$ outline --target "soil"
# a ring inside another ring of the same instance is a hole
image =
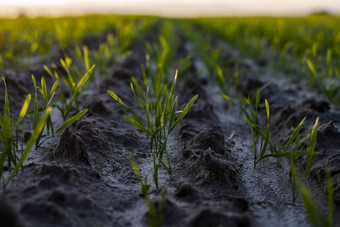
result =
[[[48,140],[39,148],[31,152],[25,163],[23,171],[18,173],[7,188],[0,202],[0,226],[147,226],[150,218],[146,204],[141,194],[140,184],[133,172],[129,160],[130,155],[134,157],[144,176],[148,175],[149,183],[152,183],[153,166],[147,136],[123,119],[124,109],[117,108],[113,99],[107,94],[107,90],[111,90],[118,94],[128,105],[136,106],[129,84],[132,76],[142,81],[142,71],[140,65],[145,63],[143,45],[136,43],[131,55],[117,65],[112,66],[112,75],[92,88],[88,97],[83,106],[89,109],[88,113],[70,127]],[[165,170],[161,169],[159,174],[160,188],[151,187],[149,195],[154,204],[161,200],[162,188],[166,186],[167,192],[163,210],[164,226],[311,226],[299,198],[295,204],[291,203],[291,184],[289,180],[289,161],[283,158],[279,167],[274,159],[266,159],[255,170],[253,166],[253,147],[251,134],[248,126],[244,121],[239,107],[227,103],[220,96],[221,90],[209,77],[202,61],[194,56],[192,66],[179,79],[177,86],[177,94],[182,108],[195,95],[199,93],[199,97],[185,118],[171,134],[168,145],[173,171],[172,180]],[[323,211],[327,211],[327,201],[325,185],[326,166],[330,167],[335,189],[335,203],[340,204],[340,113],[320,95],[305,88],[304,84],[295,82],[282,72],[264,67],[248,59],[243,59],[239,64],[242,74],[237,90],[244,96],[253,94],[265,83],[272,81],[262,92],[262,99],[268,99],[271,111],[271,133],[276,144],[284,144],[289,138],[291,128],[296,126],[303,118],[308,117],[302,131],[302,137],[306,136],[318,115],[320,119],[320,125],[318,130],[316,150],[319,154],[314,157],[310,173],[307,179],[308,185],[312,190],[316,203]],[[8,70],[5,73],[10,98],[11,110],[14,115],[18,114],[25,95],[34,91],[30,78],[31,72],[38,77],[44,74],[38,66],[34,66],[34,70],[15,72]],[[181,56],[193,55],[192,46],[188,41],[183,41],[179,50]],[[221,44],[222,52],[233,53],[225,57],[230,63],[237,52],[227,45]],[[85,41],[94,49],[101,38],[91,37]],[[305,158],[299,158],[297,164],[299,169],[303,171],[306,164]],[[58,119],[59,114],[56,109],[52,112],[57,125],[62,123]],[[260,104],[260,116],[265,120],[265,107]],[[1,103],[3,103],[3,85],[1,85]],[[340,225],[339,219],[335,219],[335,226]],[[339,214],[339,210],[336,206],[335,218]],[[215,45],[220,45],[217,39]],[[230,69],[234,67],[232,62]]]

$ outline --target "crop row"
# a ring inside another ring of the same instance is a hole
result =
[[[153,181],[155,186],[159,188],[158,175],[159,168],[164,168],[172,177],[171,160],[167,145],[169,135],[178,123],[183,120],[198,96],[193,97],[182,110],[178,109],[175,89],[178,75],[184,75],[193,58],[176,59],[176,55],[183,35],[193,47],[193,56],[202,59],[212,80],[221,87],[221,96],[234,105],[238,105],[252,134],[254,149],[254,168],[265,158],[275,158],[278,164],[283,157],[289,157],[291,165],[289,175],[292,179],[293,203],[297,197],[294,189],[298,188],[306,209],[314,225],[323,224],[332,226],[333,187],[329,172],[327,178],[330,215],[326,218],[318,214],[310,192],[304,183],[304,179],[295,166],[298,157],[306,155],[307,163],[305,172],[308,176],[315,147],[319,118],[316,119],[305,140],[301,142],[300,131],[306,119],[304,119],[294,128],[287,142],[281,147],[273,141],[270,132],[270,103],[264,99],[264,117],[259,114],[262,87],[253,97],[243,97],[236,93],[240,75],[239,65],[244,57],[251,58],[259,64],[275,63],[274,68],[287,71],[289,75],[297,75],[297,80],[305,82],[308,87],[324,94],[336,108],[340,103],[340,97],[337,91],[340,87],[340,48],[340,34],[339,19],[335,17],[283,18],[210,18],[188,20],[157,20],[153,18],[110,16],[95,16],[57,18],[35,18],[1,19],[2,26],[0,32],[0,71],[11,70],[15,71],[30,66],[34,57],[46,56],[41,64],[52,85],[48,90],[45,76],[40,78],[40,86],[33,75],[31,79],[34,86],[34,107],[30,108],[31,95],[27,95],[24,104],[16,121],[10,113],[10,107],[6,88],[3,108],[4,114],[0,116],[0,138],[3,148],[0,158],[1,177],[4,188],[22,166],[34,143],[38,148],[41,144],[42,133],[52,136],[70,125],[86,113],[81,104],[85,99],[90,88],[94,88],[104,78],[110,75],[110,67],[126,57],[134,44],[146,39],[145,35],[158,23],[159,33],[154,40],[145,43],[146,63],[143,67],[143,80],[139,81],[132,76],[131,90],[138,106],[129,106],[113,91],[108,91],[109,95],[130,114],[122,116],[129,122],[148,136],[153,165]],[[140,182],[142,193],[152,215],[152,224],[160,225],[160,211],[154,208],[148,196],[150,187],[147,176],[142,175],[133,157],[130,158],[132,169]],[[112,29],[98,47],[93,48],[78,44],[87,36]],[[242,55],[239,59],[231,59],[236,62],[226,62],[224,50],[216,43],[221,42],[236,47]],[[55,130],[54,121],[49,114],[55,106],[63,117],[63,124]],[[23,141],[26,116],[31,124],[32,136],[24,148]],[[51,52],[57,49],[61,51],[62,57],[53,64],[48,64]],[[5,178],[2,173],[7,159],[8,168],[14,166],[10,176]],[[261,124],[261,118],[265,120],[265,124]],[[171,72],[178,67],[177,73]],[[21,36],[16,35],[20,31]]]

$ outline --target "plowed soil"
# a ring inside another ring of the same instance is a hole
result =
[[[151,184],[153,168],[148,138],[121,117],[125,110],[115,106],[115,101],[108,95],[107,90],[111,90],[118,94],[128,105],[137,106],[130,88],[131,75],[142,82],[142,70],[140,65],[145,63],[144,45],[142,41],[132,49],[132,54],[117,65],[112,65],[112,75],[91,88],[88,98],[83,104],[83,108],[89,108],[88,113],[70,127],[47,141],[37,150],[33,149],[25,163],[23,171],[18,173],[8,187],[0,205],[0,226],[147,226],[149,222],[147,207],[142,196],[139,183],[132,170],[129,160],[130,154],[134,157],[143,175],[148,175]],[[191,43],[184,39],[176,55],[184,57],[191,54],[193,64],[179,79],[176,90],[182,108],[195,95],[199,93],[199,97],[185,118],[172,133],[168,146],[173,170],[172,180],[164,169],[160,170],[160,189],[156,190],[154,186],[150,189],[150,198],[155,202],[160,200],[163,185],[167,187],[166,203],[163,209],[164,226],[310,226],[302,203],[299,198],[293,206],[291,202],[291,183],[289,179],[289,160],[283,159],[278,166],[275,159],[266,159],[255,170],[253,166],[254,153],[251,134],[248,126],[244,121],[239,106],[233,106],[220,97],[221,89],[210,79],[202,61],[193,55]],[[307,119],[301,134],[305,137],[319,115],[320,125],[318,130],[316,150],[319,154],[314,157],[308,181],[316,202],[323,210],[327,212],[327,200],[325,186],[325,170],[329,165],[335,188],[335,202],[340,203],[340,134],[338,130],[340,123],[340,113],[319,94],[308,90],[302,82],[298,83],[282,72],[266,68],[247,58],[238,63],[241,71],[239,86],[233,91],[245,96],[255,94],[260,87],[269,81],[272,82],[262,91],[262,99],[268,99],[271,111],[271,135],[276,143],[285,144],[294,128],[306,115]],[[33,85],[30,78],[32,72],[40,81],[40,76],[45,75],[41,65],[36,65],[29,71],[13,71],[9,70],[5,73],[9,94],[12,114],[17,115],[26,94],[33,93]],[[225,58],[233,58],[237,51],[222,45],[222,52],[231,53]],[[303,172],[306,161],[303,157],[298,159],[297,165]],[[57,126],[60,115],[55,107],[52,113]],[[261,119],[265,121],[265,106],[260,105]],[[1,88],[1,103],[3,103],[4,91],[2,83]],[[335,226],[340,225],[339,220],[335,218]],[[100,38],[88,42],[99,42]],[[338,208],[335,217],[340,214]]]

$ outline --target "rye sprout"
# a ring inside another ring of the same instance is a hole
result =
[[[325,62],[324,61],[325,65],[324,67],[318,67],[317,61],[315,59],[313,60],[307,59],[307,65],[310,71],[312,76],[311,76],[313,83],[317,78],[318,82],[317,84],[319,89],[319,90],[325,94],[330,102],[336,105],[340,105],[340,97],[338,93],[340,86],[339,82],[340,76],[338,68],[334,67],[332,64],[332,49],[327,49],[327,56]]]
[[[244,119],[246,123],[250,126],[253,141],[254,153],[254,168],[256,168],[257,163],[261,161],[265,155],[268,146],[272,153],[277,153],[277,149],[272,140],[269,134],[269,130],[270,114],[269,104],[267,100],[265,100],[265,104],[267,117],[267,124],[265,128],[261,128],[258,117],[258,109],[260,101],[260,94],[261,90],[259,90],[254,97],[245,98],[246,107],[241,107],[241,110],[245,116]],[[258,150],[258,140],[260,137],[260,146]],[[253,102],[255,102],[255,110],[253,107]]]
[[[282,157],[292,157],[292,160],[294,163],[298,156],[307,155],[307,160],[306,175],[309,171],[310,167],[312,158],[314,154],[314,150],[316,141],[316,136],[319,118],[317,118],[313,127],[309,133],[302,147],[298,149],[298,144],[300,140],[299,133],[306,119],[305,117],[294,130],[284,147],[283,151],[280,151],[280,147],[274,143],[270,135],[270,107],[266,98],[265,101],[265,107],[266,111],[267,123],[265,127],[262,127],[259,122],[258,113],[258,109],[260,101],[261,95],[260,96],[261,89],[254,95],[256,96],[245,98],[246,107],[241,107],[241,110],[245,116],[244,117],[245,122],[250,126],[250,130],[252,135],[254,151],[254,168],[256,168],[256,165],[266,158],[273,157],[278,158],[278,165]],[[295,141],[295,149],[289,150],[290,145],[294,143]],[[304,150],[305,147],[309,140],[309,146],[307,151]],[[270,152],[269,154],[265,154],[269,147]],[[258,148],[258,142],[260,145]]]
[[[94,70],[95,65],[92,66],[84,75],[79,77],[79,81],[75,73],[71,73],[70,66],[72,61],[68,58],[67,57],[65,61],[61,59],[62,64],[65,70],[67,75],[62,76],[62,80],[67,87],[71,95],[71,99],[67,99],[64,91],[60,85],[59,87],[61,104],[57,106],[61,113],[65,122],[71,110],[76,110],[74,111],[79,112],[81,95],[83,94],[84,86],[92,74]],[[48,74],[54,78],[61,84],[61,79],[55,70],[53,75],[51,71],[47,66],[43,66],[48,73]]]
[[[295,183],[294,188],[297,184],[299,191],[300,195],[305,209],[308,217],[313,227],[332,227],[334,222],[334,191],[332,179],[329,170],[326,171],[326,185],[327,189],[328,211],[328,216],[324,215],[316,205],[313,198],[312,194],[308,188],[303,182],[299,176],[294,163],[291,167],[293,178],[295,179]]]
[[[254,150],[254,167],[264,159],[270,157],[277,158],[277,163],[280,163],[281,158],[286,157],[291,157],[291,162],[289,175],[292,182],[292,192],[293,204],[296,197],[296,193],[295,189],[296,185],[296,178],[293,173],[295,164],[299,156],[307,156],[307,160],[306,169],[305,173],[308,174],[311,166],[312,158],[316,152],[314,151],[316,142],[317,129],[319,122],[319,118],[317,118],[314,125],[308,134],[303,144],[300,147],[300,143],[301,137],[298,135],[306,119],[306,117],[302,120],[294,130],[290,136],[282,151],[281,152],[279,146],[275,145],[270,135],[270,109],[268,101],[265,98],[265,106],[266,110],[267,122],[266,127],[262,127],[259,123],[257,112],[260,100],[260,92],[257,92],[255,99],[255,111],[252,106],[254,98],[244,98],[248,109],[248,112],[246,108],[241,108],[245,116],[244,119],[249,126],[252,134]],[[267,149],[268,147],[271,153],[267,154]],[[295,144],[293,148],[290,148],[292,144]],[[308,143],[308,150],[305,149]],[[258,143],[260,143],[259,149],[258,147]]]
[[[13,170],[8,178],[3,185],[4,190],[17,172],[18,172],[21,167],[22,169],[23,164],[31,150],[34,145],[36,141],[39,137],[44,128],[46,122],[49,115],[52,110],[52,107],[48,107],[45,111],[41,119],[30,138],[18,161],[15,166],[14,170]],[[2,158],[1,161],[0,165],[3,166],[2,163],[3,165]],[[2,174],[2,167],[1,169],[1,176]]]
[[[80,47],[76,47],[75,52],[76,62],[84,62],[86,73],[90,68],[90,62],[93,62],[96,66],[96,71],[92,77],[90,77],[90,81],[92,82],[100,76],[109,76],[110,74],[111,66],[122,60],[127,57],[130,53],[130,51],[120,51],[119,44],[113,35],[109,34],[107,37],[106,42],[100,44],[98,50],[90,50],[85,46],[82,47],[82,50]]]
[[[292,204],[294,204],[296,197],[296,185],[299,185],[299,189],[302,196],[305,207],[307,211],[308,215],[316,215],[316,210],[311,199],[311,196],[307,188],[303,185],[299,184],[299,180],[296,174],[295,164],[299,156],[307,156],[307,161],[305,173],[306,177],[309,172],[315,151],[316,140],[318,124],[319,124],[319,116],[316,120],[312,128],[308,134],[303,144],[300,147],[300,138],[299,133],[306,119],[306,117],[302,120],[294,130],[284,147],[283,151],[280,151],[279,146],[276,146],[271,139],[269,130],[270,126],[270,109],[268,101],[265,98],[265,104],[267,119],[267,123],[266,127],[262,127],[259,123],[257,112],[260,100],[260,91],[258,91],[255,97],[249,98],[245,98],[248,110],[242,107],[242,111],[245,115],[244,119],[250,127],[253,139],[254,149],[254,169],[256,165],[266,158],[273,157],[278,159],[278,164],[281,157],[290,157],[291,162],[289,175],[292,182]],[[332,193],[332,189],[328,178],[328,194]],[[330,208],[332,214],[331,198],[329,198]],[[272,153],[266,154],[266,153],[268,146],[271,152]],[[255,100],[255,111],[252,106]],[[258,144],[260,138],[260,148],[258,149]],[[294,148],[290,148],[292,144],[294,144]],[[315,225],[315,220],[311,219],[311,220]],[[308,143],[308,150],[305,149]],[[328,219],[331,220],[331,215]],[[327,223],[332,221],[322,222]]]
[[[172,84],[170,88],[166,85],[160,84],[157,90],[155,100],[151,100],[150,95],[150,91],[146,77],[143,79],[146,87],[146,92],[144,92],[135,78],[132,78],[131,89],[134,96],[139,105],[140,108],[144,114],[144,122],[133,109],[134,108],[127,106],[113,91],[108,91],[111,97],[115,99],[121,106],[125,108],[131,113],[132,117],[123,114],[124,118],[137,128],[147,134],[150,140],[150,149],[153,159],[154,172],[153,175],[154,183],[158,189],[158,173],[159,167],[163,166],[167,171],[171,178],[172,176],[170,157],[167,148],[168,137],[172,131],[186,115],[198,96],[199,95],[194,96],[185,107],[182,111],[177,110],[178,97],[174,97],[175,87],[177,79],[177,70]],[[166,158],[166,164],[163,160],[164,154]]]
[[[33,115],[33,117],[32,118],[29,114],[28,116],[31,122],[33,129],[35,129],[39,123],[40,119],[39,113],[40,111],[44,111],[50,106],[56,90],[59,84],[60,83],[56,80],[48,94],[47,89],[46,83],[44,77],[41,77],[41,86],[39,89],[37,86],[36,80],[34,76],[32,74],[32,79],[35,91]],[[52,120],[50,115],[49,115],[46,122],[47,134],[48,136],[51,132],[53,136],[54,134],[54,129]],[[45,104],[46,105],[40,105],[38,99],[38,89],[41,94],[42,94]],[[35,143],[35,147],[38,148],[42,143],[43,142],[39,143],[42,135],[42,131]]]
[[[51,89],[50,92],[48,92],[46,83],[44,77],[41,78],[41,87],[37,87],[36,78],[32,75],[32,80],[34,85],[35,91],[34,108],[32,112],[33,116],[28,115],[29,118],[31,122],[32,128],[35,129],[38,125],[40,121],[40,116],[39,112],[45,111],[48,107],[52,106],[52,100],[55,94],[56,89],[59,85],[59,81],[57,79],[53,84]],[[54,130],[54,123],[50,115],[47,118],[46,124],[47,134],[47,139],[50,137],[50,131],[53,137],[55,132],[58,132],[67,127],[77,120],[83,115],[87,112],[87,109],[84,109],[66,121],[55,131]],[[42,135],[43,131],[42,131],[35,143],[35,147],[37,148],[41,146],[41,145],[44,141],[40,142]],[[38,99],[38,94],[37,89],[42,94],[45,104],[41,104]]]
[[[141,186],[142,194],[147,206],[149,215],[150,215],[150,222],[149,226],[154,227],[162,226],[163,224],[163,208],[165,204],[167,191],[166,187],[163,188],[162,192],[162,196],[161,201],[157,202],[156,207],[155,207],[150,198],[148,194],[148,189],[149,191],[150,186],[147,182],[147,176],[143,177],[145,178],[143,179],[138,166],[133,157],[130,157],[130,161],[133,171],[135,175],[139,181]]]
[[[31,95],[28,94],[22,107],[18,118],[16,123],[13,116],[11,116],[6,82],[4,77],[1,77],[4,83],[5,89],[4,112],[3,117],[0,113],[0,139],[3,146],[3,150],[0,157],[0,175],[2,178],[4,164],[7,158],[8,166],[10,169],[12,165],[16,167],[18,159],[16,152],[19,151],[17,131],[18,127],[26,115],[31,99]]]
[[[15,123],[14,117],[10,115],[10,108],[7,90],[7,86],[4,78],[2,78],[5,86],[4,116],[0,115],[0,140],[3,145],[3,150],[0,156],[0,175],[3,187],[4,190],[17,171],[22,167],[24,161],[31,150],[33,146],[40,136],[49,115],[52,109],[52,106],[46,109],[42,118],[38,123],[24,150],[22,142],[22,153],[20,157],[17,156],[17,152],[19,151],[19,142],[17,134],[19,126],[26,115],[31,100],[31,96],[32,95],[28,94],[22,107],[18,118]],[[4,168],[4,164],[7,159],[8,164],[8,168],[11,169],[13,164],[14,168],[11,174],[7,180],[4,179],[3,174]],[[24,133],[24,127],[23,125],[22,136]],[[21,139],[23,140],[23,135]]]

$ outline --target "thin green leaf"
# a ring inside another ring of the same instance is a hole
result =
[[[78,83],[76,87],[76,89],[74,95],[76,96],[77,94],[87,81],[93,72],[95,67],[95,65],[93,65],[90,69],[81,79]]]
[[[89,61],[88,48],[85,46],[83,46],[84,59],[85,69],[87,71],[89,71],[90,66],[89,65]]]
[[[218,78],[220,83],[223,84],[224,82],[224,77],[223,72],[220,66],[218,65],[216,65],[216,67]]]
[[[318,212],[314,202],[312,196],[310,192],[305,185],[301,184],[299,184],[299,188],[302,198],[302,200],[308,216],[311,221],[312,225],[316,227],[319,226],[318,215],[319,217]]]
[[[143,92],[137,80],[133,77],[132,76],[132,80],[134,85],[135,86],[138,93],[141,98],[145,101],[145,97]]]
[[[177,96],[176,96],[172,106],[170,117],[169,121],[168,134],[172,133],[171,132],[172,126],[175,119],[177,106],[178,98]]]
[[[127,120],[133,125],[142,131],[149,135],[150,135],[149,131],[141,124],[137,122],[137,121],[130,117],[126,115],[123,115],[123,117]]]
[[[307,62],[307,64],[310,70],[315,77],[316,74],[316,70],[313,63],[308,59]]]
[[[141,174],[138,166],[135,160],[131,155],[129,159],[129,160],[134,173],[137,178],[140,182],[141,184],[143,183],[142,180]]]
[[[256,94],[255,103],[255,108],[257,111],[260,101],[261,93],[260,95],[261,91],[259,89]]]
[[[228,96],[224,94],[221,94],[219,95],[228,101],[231,101],[231,98]]]
[[[117,95],[113,92],[109,90],[107,91],[109,95],[117,101],[122,105],[126,107],[129,107],[117,96],[119,95]]]
[[[34,131],[28,142],[26,147],[18,161],[18,162],[15,167],[11,174],[7,180],[5,184],[5,188],[17,172],[23,165],[23,164],[31,150],[34,145],[36,141],[39,137],[44,128],[45,124],[46,121],[52,109],[52,107],[48,107],[44,113],[40,121]]]
[[[55,91],[59,85],[59,81],[57,79],[52,86],[52,87],[50,91],[50,96],[49,94],[50,98],[52,95],[52,93],[53,95]]]
[[[31,95],[30,94],[28,95],[27,96],[20,112],[19,117],[17,121],[15,129],[16,127],[17,129],[17,127],[21,122],[22,120],[26,115],[31,99]]]
[[[5,135],[10,135],[10,130],[9,132],[10,126],[10,113],[9,102],[7,88],[6,82],[4,77],[2,77],[3,83],[4,81],[5,91],[5,95],[4,112],[4,116],[3,118],[4,122],[3,129],[2,129]]]
[[[283,152],[273,153],[262,156],[261,160],[262,159],[264,159],[270,157],[276,157],[274,158],[283,157],[287,157],[292,155],[293,154],[294,154],[298,156],[303,156],[308,154],[308,151],[290,151],[288,152]]]
[[[300,133],[301,128],[304,123],[306,119],[306,116],[299,124],[295,129],[291,136],[286,144],[284,149],[283,152],[283,153],[287,151],[288,148],[298,135],[299,131]]]
[[[269,104],[266,98],[265,100],[265,104],[267,116],[268,121],[269,120],[270,112]]]
[[[62,130],[64,129],[73,123],[85,114],[88,110],[89,109],[85,109],[81,111],[74,116],[72,117],[64,123],[61,127],[57,129],[56,133],[57,133]]]
[[[41,77],[41,88],[40,92],[41,92],[45,101],[46,104],[48,101],[48,96],[46,82],[44,78],[45,77]]]
[[[314,153],[315,145],[316,143],[317,129],[319,122],[319,117],[317,117],[317,118],[311,132],[311,137],[308,150],[308,154],[306,168],[306,175],[307,175],[310,169],[312,160]]]
[[[183,110],[182,112],[176,120],[173,126],[172,127],[171,132],[172,130],[172,129],[176,127],[176,126],[185,116],[188,112],[195,101],[198,97],[198,95],[195,95],[186,106]]]
[[[53,75],[49,68],[45,65],[43,67],[48,74],[53,78]]]

